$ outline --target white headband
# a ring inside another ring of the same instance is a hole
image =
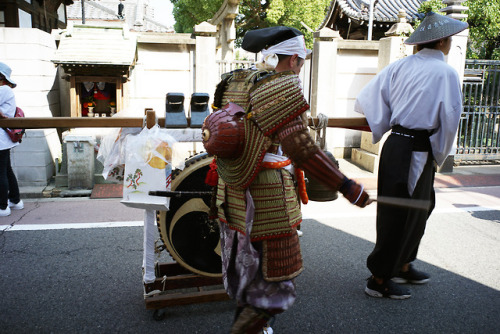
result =
[[[311,51],[306,49],[305,45],[304,36],[300,35],[284,41],[261,51],[262,55],[262,59],[256,65],[257,68],[267,70],[273,70],[277,65],[279,60],[278,59],[277,54],[288,55],[292,55],[297,54],[300,58],[305,59],[307,55],[311,53]]]

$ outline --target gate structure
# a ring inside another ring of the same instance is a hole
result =
[[[500,123],[500,61],[488,60],[466,60],[465,74],[463,88],[463,112],[459,124],[455,160],[495,160],[500,159],[500,133],[499,129]]]

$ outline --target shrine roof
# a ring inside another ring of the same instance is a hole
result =
[[[137,37],[121,26],[109,26],[103,27],[87,25],[75,25],[69,24],[67,29],[61,32],[60,43],[52,61],[57,64],[76,65],[80,64],[93,65],[126,66],[130,66],[135,62],[137,43]]]
[[[373,19],[374,23],[394,23],[398,21],[398,13],[400,9],[406,10],[408,22],[412,22],[417,18],[418,10],[421,4],[428,0],[375,0],[373,15]],[[330,20],[339,7],[341,15],[345,15],[361,24],[368,24],[369,18],[369,14],[370,0],[332,0],[329,6],[327,13],[323,22],[319,28],[323,28]]]

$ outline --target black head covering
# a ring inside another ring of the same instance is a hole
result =
[[[242,46],[243,49],[250,52],[257,53],[269,47],[303,34],[300,30],[292,27],[280,26],[275,26],[277,27],[272,27],[247,31],[243,39]]]

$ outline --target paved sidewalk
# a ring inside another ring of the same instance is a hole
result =
[[[437,188],[468,187],[493,186],[500,186],[500,164],[493,164],[489,165],[471,165],[455,166],[452,173],[436,173],[435,186]],[[350,160],[339,159],[340,168],[343,173],[361,183],[369,190],[377,190],[377,175],[374,174],[357,166],[350,162]]]
[[[460,187],[483,186],[500,186],[500,164],[492,164],[490,165],[469,165],[454,167],[453,173],[436,173],[435,188]],[[370,172],[353,164],[350,160],[342,159],[338,159],[341,171],[350,178],[354,179],[364,185],[369,190],[376,190],[377,186],[377,176]],[[51,197],[55,186],[49,184],[47,187],[20,187],[21,198],[34,198]],[[90,197],[91,190],[70,190],[64,189],[57,191],[65,195],[60,197]]]

